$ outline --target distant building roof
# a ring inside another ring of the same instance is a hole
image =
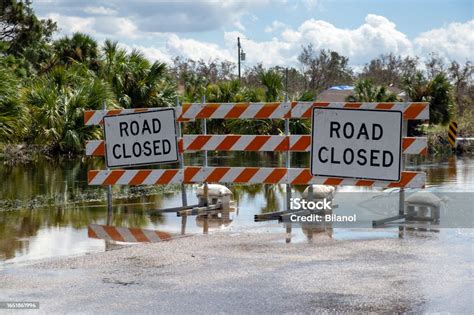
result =
[[[347,97],[353,94],[353,87],[347,86],[342,86],[344,87],[348,87],[344,89],[334,89],[334,87],[332,87],[318,94],[316,99],[317,101],[334,102],[345,102]]]
[[[352,90],[355,88],[352,86],[344,85],[341,85],[337,86],[333,86],[328,89],[329,90]]]

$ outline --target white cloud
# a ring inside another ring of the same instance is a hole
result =
[[[161,48],[154,47],[154,46],[150,47],[139,45],[128,45],[120,43],[120,46],[127,50],[129,52],[133,51],[132,50],[136,49],[142,52],[145,57],[152,62],[157,61],[163,62],[169,64],[173,63],[172,62],[172,56],[167,53],[165,49]]]
[[[415,38],[414,42],[417,48],[417,52],[421,55],[426,55],[432,52],[435,52],[444,58],[453,60],[464,61],[471,59],[474,54],[474,19],[465,23],[452,23],[442,28],[434,29],[430,31],[422,33],[417,37]]]
[[[291,64],[295,63],[297,55],[295,50],[293,51],[293,45],[287,42],[281,41],[275,38],[270,41],[259,42],[245,38],[245,35],[238,32],[225,32],[224,37],[226,48],[230,51],[234,51],[236,48],[237,37],[240,37],[243,50],[246,54],[246,60],[245,64],[253,64],[261,62],[264,66],[279,65]],[[235,60],[233,53],[231,60]]]
[[[266,26],[265,30],[264,30],[266,33],[270,33],[286,27],[286,24],[283,23],[279,21],[275,20],[271,23],[271,25]]]
[[[106,37],[119,38],[136,39],[140,37],[140,33],[136,25],[131,20],[122,17],[106,16],[85,17],[69,16],[64,16],[55,13],[47,15],[47,18],[51,18],[52,20],[56,21],[59,26],[63,34],[71,34],[75,32],[81,32],[104,38]]]
[[[82,32],[88,33],[94,35],[95,33],[94,28],[95,19],[91,17],[63,16],[59,14],[54,13],[47,16],[47,17],[57,22],[58,25],[61,30],[67,33]]]
[[[246,29],[245,27],[240,20],[238,20],[234,22],[234,25],[237,29],[241,31],[245,31]]]
[[[141,33],[159,33],[168,32],[172,33],[201,32],[219,29],[226,26],[232,26],[242,31],[245,29],[241,21],[242,17],[252,12],[269,4],[272,0],[224,0],[220,1],[198,0],[194,1],[144,0],[118,0],[106,2],[99,0],[87,1],[89,6],[84,7],[84,1],[72,0],[56,0],[48,1],[33,2],[36,11],[41,15],[55,14],[65,17],[84,17],[106,15],[112,15],[130,20]],[[107,2],[107,6],[100,5]]]
[[[88,6],[84,8],[84,12],[89,14],[98,15],[114,15],[118,13],[116,10],[109,8],[108,8],[101,6]]]
[[[193,39],[181,38],[176,35],[171,35],[167,41],[165,46],[168,54],[172,56],[182,56],[196,60],[199,59],[207,60],[216,58],[224,60],[233,60],[232,55],[229,50],[221,48],[219,45],[211,43],[198,41]]]
[[[180,34],[156,31],[161,27],[147,29],[151,24],[144,24],[131,15],[123,16],[120,11],[115,15],[105,7],[103,11],[100,6],[94,7],[95,12],[103,12],[92,16],[66,16],[55,13],[47,15],[58,22],[59,26],[67,33],[79,31],[88,33],[100,39],[108,37],[127,42],[130,48],[140,48],[149,59],[170,62],[176,56],[206,60],[218,58],[224,60],[236,61],[236,42],[239,35],[242,40],[242,46],[247,55],[247,59],[243,66],[262,62],[265,66],[280,65],[288,65],[297,66],[297,58],[301,51],[301,47],[312,43],[315,50],[330,49],[350,58],[350,63],[354,66],[361,66],[381,54],[392,53],[404,56],[411,55],[427,56],[428,53],[433,52],[452,60],[464,61],[472,57],[474,38],[474,20],[464,23],[454,23],[421,34],[412,40],[399,30],[394,23],[383,16],[368,14],[361,25],[352,29],[340,28],[326,21],[313,19],[306,20],[298,26],[292,28],[276,20],[266,27],[264,31],[272,34],[273,38],[266,41],[247,39],[245,28],[240,22],[240,18],[251,1],[228,0],[220,2],[218,7],[223,9],[222,17],[216,17],[217,24],[222,24],[221,18],[226,19],[230,11],[241,12],[232,16],[236,17],[229,22],[240,31],[223,31],[223,44],[200,41]],[[150,19],[150,23],[158,16],[154,13],[147,14],[141,11],[143,19]],[[188,15],[185,11],[173,24],[185,20]],[[213,15],[206,17],[212,20]],[[156,23],[167,23],[161,20]],[[260,0],[260,4],[268,0]],[[173,11],[170,16],[177,13]],[[190,27],[195,21],[186,27]]]
[[[311,43],[316,50],[323,49],[331,49],[351,58],[353,63],[367,62],[371,58],[383,53],[387,53],[391,52],[395,54],[407,55],[412,53],[412,45],[406,35],[397,30],[395,24],[384,17],[370,14],[365,19],[365,23],[355,29],[342,29],[324,21],[311,19],[306,21],[295,32],[283,34],[287,40],[290,35],[294,38],[298,38],[300,43]]]
[[[133,21],[127,18],[122,17],[106,16],[95,17],[94,27],[96,32],[105,35],[103,36],[111,35],[122,38],[133,39],[139,38],[141,33],[139,32],[138,28]]]

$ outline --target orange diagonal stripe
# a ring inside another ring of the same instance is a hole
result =
[[[270,138],[270,136],[256,136],[245,148],[244,150],[247,151],[258,151]]]
[[[126,171],[122,170],[112,170],[114,171],[110,171],[110,173],[105,180],[104,179],[103,185],[112,185],[116,183],[124,173]]]
[[[91,183],[92,181],[99,172],[98,170],[91,170],[89,171],[88,172],[88,183]]]
[[[274,151],[285,151],[289,150],[289,146],[290,140],[289,142],[289,137],[284,137],[280,143],[275,147]]]
[[[278,183],[286,174],[287,173],[287,169],[278,168],[280,169],[275,169],[264,179],[263,183]]]
[[[211,117],[213,113],[217,110],[220,105],[221,104],[206,104],[202,110],[197,114],[196,118],[207,118]]]
[[[129,185],[139,185],[143,183],[143,182],[148,176],[151,172],[151,170],[141,170],[137,172],[137,173],[131,180],[129,183]]]
[[[160,176],[156,182],[156,184],[167,184],[171,182],[171,181],[177,173],[179,171],[175,169],[176,170],[165,170],[163,174]]]
[[[220,142],[216,148],[216,150],[225,151],[226,151],[230,150],[235,143],[241,138],[241,136],[235,135],[229,135],[225,137],[223,141]]]
[[[392,108],[393,108],[394,104],[395,103],[378,103],[375,108],[378,109],[384,110],[388,110]]]
[[[229,170],[231,168],[227,167],[219,167],[221,168],[216,168],[210,173],[206,179],[206,181],[211,182],[219,182],[222,178]]]
[[[202,149],[206,143],[210,140],[211,136],[207,135],[199,135],[201,136],[197,136],[189,145],[185,150],[191,150],[189,151],[198,150],[202,150]]]
[[[95,238],[99,239],[99,238],[93,229],[89,226],[88,229],[88,237],[91,238]]]
[[[239,118],[242,114],[248,107],[248,103],[238,103],[234,105],[233,105],[231,109],[225,116],[226,119],[235,118]]]
[[[183,153],[184,151],[184,142],[183,138],[179,138],[178,141],[178,147],[179,153]]]
[[[148,242],[150,241],[146,236],[141,229],[137,228],[129,228],[130,233],[131,233],[138,242]]]
[[[347,102],[349,103],[345,103],[344,108],[359,108],[361,107],[361,103],[357,103]]]
[[[154,231],[157,236],[162,240],[164,241],[172,239],[171,238],[171,234],[164,232],[158,231]]]
[[[245,168],[236,178],[234,181],[235,182],[245,183],[250,181],[253,176],[257,173],[259,169],[257,168]]]
[[[271,114],[277,109],[280,104],[281,103],[265,103],[260,110],[256,113],[254,118],[261,119],[266,119],[270,118]]]
[[[404,110],[403,116],[405,120],[408,119],[414,119],[425,109],[426,105],[427,104],[419,103],[411,103],[405,111]]]
[[[343,179],[341,178],[329,178],[324,181],[324,185],[329,185],[338,186],[342,181],[343,183]]]
[[[311,136],[301,136],[297,141],[297,142],[293,144],[293,145],[290,149],[290,151],[307,151],[311,143]]]
[[[387,186],[390,187],[404,187],[418,174],[415,172],[402,172],[401,176],[401,180],[398,182],[391,183]]]
[[[93,156],[104,156],[105,154],[105,146],[103,141],[102,141],[93,152],[92,155]]]
[[[404,152],[416,139],[413,137],[406,137],[404,139],[403,137],[402,147]]]
[[[186,167],[184,171],[184,182],[186,183],[191,183],[194,177],[201,169],[201,167]]]
[[[309,170],[304,170],[300,172],[300,173],[292,182],[292,184],[306,184],[311,180],[313,176],[311,174]]]
[[[325,107],[329,106],[330,103],[328,102],[313,102],[312,108],[313,107]]]
[[[107,115],[111,116],[113,115],[117,115],[121,113],[122,111],[121,109],[117,109],[115,110],[111,110],[107,111]]]
[[[372,180],[358,180],[355,185],[356,186],[372,186],[374,183],[374,181]]]
[[[102,226],[107,234],[114,240],[119,241],[125,241],[123,237],[121,235],[116,229],[115,227],[107,226]]]
[[[91,119],[95,112],[96,111],[92,111],[88,110],[89,111],[85,111],[84,114],[84,123],[87,124],[90,119]]]

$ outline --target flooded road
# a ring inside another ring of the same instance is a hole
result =
[[[78,159],[59,162],[39,161],[33,165],[12,167],[0,165],[0,177],[4,179],[0,187],[0,266],[30,262],[39,259],[63,256],[72,256],[92,252],[106,251],[105,241],[87,237],[87,226],[92,223],[105,225],[107,218],[105,188],[87,186],[87,169],[104,169],[101,159]],[[427,190],[438,193],[459,194],[448,197],[459,204],[450,208],[450,215],[462,214],[463,220],[457,220],[458,225],[445,226],[439,230],[427,233],[426,237],[438,239],[448,247],[451,242],[472,242],[472,235],[459,232],[459,228],[471,228],[474,187],[474,158],[458,157],[421,159],[417,157],[409,161],[408,170],[422,170],[427,172]],[[133,187],[115,186],[112,225],[117,226],[146,228],[179,233],[182,220],[172,213],[157,215],[148,214],[147,210],[181,206],[181,194],[178,186]],[[237,210],[230,215],[231,222],[223,225],[217,219],[209,225],[210,232],[224,230],[236,232],[246,228],[259,229],[263,232],[272,231],[281,232],[285,230],[282,224],[263,222],[254,222],[254,215],[274,211],[285,210],[285,185],[230,185]],[[398,238],[399,228],[368,229],[372,220],[389,216],[398,213],[396,191],[384,209],[377,201],[370,206],[370,191],[347,187],[339,190],[335,199],[338,206],[334,212],[341,215],[357,213],[361,230],[343,226],[334,226],[328,234],[335,240],[385,238]],[[283,156],[279,154],[246,152],[215,155],[210,156],[210,165],[251,166],[283,166]],[[192,216],[187,222],[186,233],[202,233],[203,222]],[[292,167],[302,167],[308,165],[308,154],[294,154]],[[307,242],[307,231],[293,228],[292,243]],[[198,202],[195,193],[197,186],[187,185],[187,195],[190,205]],[[201,155],[186,155],[186,165],[201,165]],[[300,196],[305,187],[293,187],[293,196]],[[472,253],[466,253],[467,257],[472,259]],[[460,225],[466,218],[471,221]]]

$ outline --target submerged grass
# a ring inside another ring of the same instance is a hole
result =
[[[87,203],[100,202],[105,202],[107,199],[105,188],[99,187],[101,188],[87,188],[81,191],[75,192],[73,198],[66,193],[46,195],[38,195],[26,200],[14,199],[0,199],[0,212],[29,209],[36,209],[53,206],[62,207]],[[131,186],[125,191],[113,191],[113,199],[118,200],[131,199],[136,198],[175,193],[179,190],[179,185],[167,185],[165,186],[159,185],[157,186]]]

